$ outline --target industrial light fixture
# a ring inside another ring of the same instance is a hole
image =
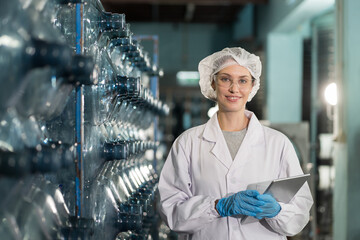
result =
[[[190,87],[194,86],[198,86],[200,77],[199,76],[199,72],[195,71],[179,71],[176,75],[177,84],[181,86],[190,86]]]
[[[337,91],[337,87],[336,83],[331,83],[325,88],[324,95],[326,102],[332,106],[335,106],[337,104],[338,100]]]
[[[326,113],[328,118],[333,121],[335,117],[336,107],[338,100],[337,87],[336,83],[331,83],[327,85],[324,91],[324,97],[327,104],[326,105]]]

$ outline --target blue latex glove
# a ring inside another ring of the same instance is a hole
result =
[[[281,207],[277,201],[269,194],[263,194],[257,196],[257,199],[264,202],[264,205],[263,205],[259,207],[262,211],[262,212],[256,214],[256,218],[260,219],[265,218],[272,218],[276,216],[279,213],[281,209]]]
[[[217,210],[222,217],[236,215],[240,214],[245,215],[252,216],[256,217],[255,216],[263,211],[258,207],[263,205],[265,203],[256,197],[260,195],[258,191],[254,190],[245,190],[247,191],[242,191],[225,198],[220,199],[216,205]]]

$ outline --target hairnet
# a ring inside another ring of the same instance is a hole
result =
[[[216,91],[212,88],[211,84],[213,79],[214,74],[227,67],[233,65],[238,64],[246,68],[250,73],[255,80],[254,85],[250,94],[249,95],[248,102],[252,99],[258,90],[260,86],[260,78],[262,66],[259,57],[246,51],[245,49],[238,47],[232,48],[226,48],[218,52],[216,52],[200,61],[198,68],[199,69],[200,79],[199,83],[202,94],[207,98],[216,101]]]

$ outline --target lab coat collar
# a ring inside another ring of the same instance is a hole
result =
[[[207,141],[214,142],[215,144],[211,151],[211,153],[215,155],[217,159],[225,165],[229,170],[233,162],[233,160],[228,149],[227,145],[218,121],[217,114],[214,114],[209,120],[206,124],[203,133],[202,138]],[[245,115],[250,119],[248,127],[247,133],[242,144],[242,145],[253,146],[264,142],[264,137],[262,129],[262,126],[253,112],[245,110]],[[237,154],[234,161],[238,158]]]
[[[255,145],[263,144],[265,140],[265,136],[263,131],[263,127],[259,121],[254,113],[250,111],[245,110],[245,114],[250,120],[248,125],[248,129],[247,133],[245,137],[247,142],[252,146],[257,146]]]
[[[248,132],[252,132],[251,133],[246,135],[252,135],[246,140],[251,140],[251,141],[254,145],[260,141],[262,142],[264,138],[262,130],[262,126],[261,124],[253,112],[246,110],[245,109],[245,114],[250,120],[248,126]],[[217,116],[217,113],[211,117],[205,125],[205,128],[202,136],[205,140],[213,142],[217,142],[218,139],[219,141],[219,135],[221,134],[222,136],[222,131],[220,128]]]

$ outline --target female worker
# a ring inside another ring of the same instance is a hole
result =
[[[286,239],[285,235],[294,235],[300,232],[309,221],[309,211],[313,202],[308,184],[304,185],[290,202],[286,204],[277,201],[269,194],[260,195],[256,190],[246,190],[248,184],[286,177],[298,175],[303,173],[294,149],[290,141],[282,133],[261,125],[254,113],[246,110],[246,102],[251,100],[259,88],[261,71],[261,63],[259,57],[249,53],[241,48],[226,48],[205,58],[199,64],[201,93],[206,97],[217,102],[219,110],[206,124],[187,130],[175,140],[161,173],[159,185],[161,212],[165,221],[171,229],[179,233],[180,239],[208,239],[221,240],[226,239],[273,240]],[[240,220],[245,216],[252,216],[260,220],[245,223]]]

